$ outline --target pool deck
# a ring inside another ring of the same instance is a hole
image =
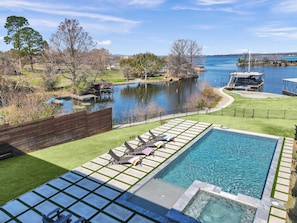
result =
[[[175,136],[175,140],[166,143],[165,148],[160,148],[155,151],[154,155],[145,156],[142,161],[142,165],[137,166],[109,164],[110,156],[106,153],[32,190],[8,202],[0,207],[0,222],[6,222],[41,223],[42,214],[47,214],[56,208],[61,208],[64,214],[72,214],[72,218],[73,222],[81,216],[93,222],[102,222],[111,223],[124,222],[133,223],[140,222],[144,223],[159,222],[171,222],[161,217],[153,216],[124,205],[121,199],[127,192],[135,187],[147,176],[177,153],[186,145],[211,126],[211,124],[185,120],[177,118],[152,130],[156,134],[169,134]],[[269,223],[281,223],[285,222],[286,212],[283,208],[288,199],[289,188],[292,158],[293,144],[294,140],[286,138],[281,155],[281,159],[275,194],[273,198],[279,204],[272,207],[270,211]],[[125,150],[124,145],[113,149],[119,155],[123,155]],[[136,139],[128,142],[133,146],[137,146],[138,140]],[[150,136],[148,132],[142,135],[145,140]]]

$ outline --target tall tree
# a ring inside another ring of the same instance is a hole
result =
[[[128,80],[132,77],[131,76],[135,74],[135,60],[133,58],[129,57],[121,58],[119,62],[120,66],[120,70],[122,71],[124,77]]]
[[[164,62],[162,59],[155,55],[151,53],[140,53],[142,54],[137,54],[135,57],[135,61],[136,69],[140,75],[144,76],[145,80],[147,80],[147,76],[150,74],[156,73],[157,72],[164,66]]]
[[[30,61],[31,67],[31,69],[34,73],[33,62],[33,57],[39,55],[43,52],[44,48],[45,42],[42,37],[41,34],[32,28],[28,27],[25,27],[18,31],[18,33],[21,47],[20,50],[21,55],[26,56],[28,56]]]
[[[7,30],[7,34],[4,38],[4,42],[7,44],[11,44],[12,43],[14,50],[16,50],[18,54],[19,66],[19,72],[20,72],[22,67],[21,58],[21,52],[22,44],[20,38],[20,33],[19,33],[22,28],[28,26],[29,24],[28,20],[26,18],[19,16],[9,16],[8,18],[7,16],[6,22],[4,26]]]
[[[80,81],[84,81],[88,79],[82,75],[88,75],[88,72],[86,72],[86,67],[85,54],[89,52],[95,45],[92,39],[87,32],[84,31],[83,27],[81,27],[78,20],[74,19],[66,19],[62,22],[61,22],[56,33],[51,36],[50,41],[50,46],[52,50],[57,52],[59,56],[59,59],[63,64],[60,65],[66,66],[68,75],[65,73],[61,74],[72,82],[72,88],[74,93],[77,93],[78,89],[81,85]],[[65,70],[62,66],[61,71]]]
[[[172,45],[171,49],[171,53],[167,58],[167,63],[169,72],[174,75],[180,78],[185,77],[189,77],[197,75],[195,70],[195,66],[194,59],[200,56],[201,56],[201,54],[202,48],[197,45],[196,41],[185,39],[180,39],[176,41]]]

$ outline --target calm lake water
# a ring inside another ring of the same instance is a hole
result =
[[[186,79],[178,82],[166,83],[153,83],[149,84],[137,83],[114,86],[114,90],[113,99],[108,101],[101,101],[96,103],[92,103],[85,108],[89,112],[111,107],[113,108],[113,118],[115,122],[120,122],[127,119],[129,116],[127,112],[132,110],[136,107],[146,107],[147,105],[152,103],[163,108],[165,113],[174,113],[183,107],[191,94],[200,93],[199,86],[203,81],[214,87],[222,87],[228,84],[230,72],[239,70],[243,70],[237,68],[236,63],[239,57],[237,56],[206,56],[204,60],[205,72],[200,75],[199,78],[191,79]],[[264,72],[264,86],[261,91],[265,92],[281,94],[282,92],[282,79],[287,78],[297,78],[297,67],[251,67],[251,71],[259,71]],[[66,101],[63,107],[65,113],[70,113],[74,111],[73,106],[74,101]],[[291,58],[285,58],[289,60]]]

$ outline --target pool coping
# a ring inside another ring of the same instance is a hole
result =
[[[174,160],[178,157],[210,131],[213,129],[221,129],[221,130],[234,132],[257,136],[270,138],[278,140],[275,149],[270,165],[262,195],[261,199],[259,199],[249,196],[240,193],[237,195],[239,201],[246,203],[251,206],[255,206],[257,207],[255,218],[253,222],[256,223],[260,223],[267,222],[272,204],[275,200],[271,198],[271,194],[274,182],[276,172],[284,139],[284,137],[275,136],[266,134],[262,134],[246,131],[241,130],[231,129],[225,126],[218,126],[212,125],[192,140],[177,152],[171,157],[154,170],[148,175],[129,190],[124,193],[118,200],[121,203],[126,206],[152,218],[157,221],[165,222],[168,216],[161,216],[128,201],[129,198],[138,190],[147,183],[158,173],[162,170]],[[225,192],[226,196],[236,196]],[[207,188],[211,187],[209,183]],[[215,186],[217,191],[219,187]]]

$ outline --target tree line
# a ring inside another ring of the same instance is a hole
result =
[[[1,54],[1,68],[0,72],[2,75],[11,74],[21,74],[24,65],[29,62],[31,66],[31,71],[34,72],[34,61],[38,61],[38,63],[43,65],[43,79],[48,90],[54,87],[57,81],[57,77],[60,75],[71,81],[71,88],[74,93],[80,93],[101,75],[106,67],[115,58],[105,49],[96,49],[96,44],[88,32],[86,32],[76,19],[66,19],[60,23],[56,31],[49,40],[49,42],[45,41],[40,33],[29,26],[29,22],[26,18],[19,16],[8,16],[4,26],[7,30],[7,34],[4,38],[5,43],[12,44],[13,48],[8,52]],[[148,52],[121,58],[119,62],[121,71],[126,79],[140,77],[145,79],[149,76],[164,70],[168,73],[175,77],[181,78],[198,75],[195,69],[194,58],[201,56],[202,48],[197,45],[196,41],[183,39],[179,39],[173,43],[170,54],[164,57],[157,56]]]

